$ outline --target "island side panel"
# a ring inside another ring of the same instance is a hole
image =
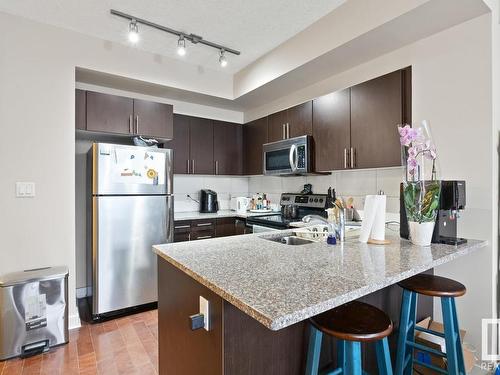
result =
[[[223,300],[218,296],[181,271],[176,268],[162,258],[158,256],[158,329],[159,351],[159,375],[166,375],[180,374],[185,375],[222,375],[222,316]],[[189,323],[189,316],[199,313],[199,295],[209,300],[211,309],[211,322],[212,326],[210,332],[203,329],[191,331]]]
[[[249,375],[262,374],[285,375],[303,375],[305,367],[305,349],[307,341],[307,321],[298,323],[278,331],[272,331],[224,300],[224,375]]]

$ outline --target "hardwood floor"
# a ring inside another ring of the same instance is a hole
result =
[[[83,323],[81,328],[70,331],[70,342],[66,345],[53,349],[47,353],[26,359],[16,359],[0,362],[0,375],[22,374],[39,375],[102,374],[111,375],[115,374],[126,375],[132,374],[145,375],[158,373],[158,338],[157,310],[152,310],[96,324]]]

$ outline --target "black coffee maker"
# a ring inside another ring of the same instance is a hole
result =
[[[200,213],[214,213],[218,211],[219,205],[218,207],[217,193],[211,190],[207,189],[202,189],[200,195]]]
[[[457,220],[459,217],[459,212],[465,208],[466,202],[466,194],[465,181],[460,181],[454,180],[452,181],[441,181],[441,191],[439,207],[432,239],[432,243],[437,243],[455,245],[466,243],[466,239],[457,237]],[[409,239],[409,229],[404,202],[403,187],[403,183],[400,186],[400,234],[401,238]]]

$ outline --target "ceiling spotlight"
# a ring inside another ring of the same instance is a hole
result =
[[[185,40],[183,35],[180,35],[178,40],[177,53],[178,55],[183,56],[186,54],[186,49]]]
[[[222,67],[226,67],[228,63],[227,60],[227,58],[225,56],[225,50],[223,49],[220,50],[219,62],[221,66]]]
[[[131,43],[136,44],[139,40],[139,34],[138,25],[135,19],[132,19],[129,25],[129,29],[128,38]]]

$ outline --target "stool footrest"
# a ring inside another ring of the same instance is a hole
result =
[[[433,349],[421,344],[412,342],[411,341],[407,341],[406,344],[410,346],[412,346],[416,349],[420,350],[425,351],[432,354],[443,357],[446,357],[446,353],[444,353],[438,350]]]
[[[445,334],[443,333],[428,329],[419,326],[415,326],[415,330],[427,333],[444,338],[445,338]]]
[[[437,372],[444,374],[448,374],[449,373],[445,370],[439,367],[435,366],[431,364],[426,363],[416,359],[414,359],[414,363],[428,368]]]
[[[331,371],[324,374],[325,375],[338,375],[342,373],[343,371],[343,369],[342,368],[338,368],[336,369]]]

